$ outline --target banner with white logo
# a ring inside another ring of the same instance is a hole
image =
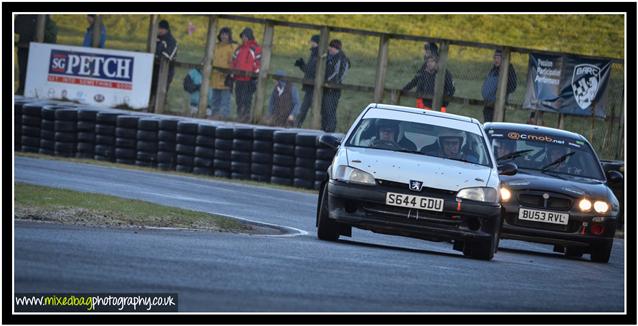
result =
[[[611,71],[611,61],[588,59],[572,56],[563,56],[536,54],[530,54],[526,96],[522,108],[561,113],[569,115],[579,115],[592,116],[592,111],[596,117],[605,117],[607,102],[607,86]]]
[[[35,43],[30,43],[27,76],[25,87],[25,96],[30,97],[67,100],[87,104],[103,106],[142,109],[148,106],[152,76],[153,54],[134,52],[52,44]]]

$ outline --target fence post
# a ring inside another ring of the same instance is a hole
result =
[[[209,84],[212,67],[212,60],[214,56],[216,42],[217,26],[218,22],[217,17],[213,15],[209,17],[209,24],[208,33],[205,56],[204,57],[204,65],[202,73],[202,81],[200,87],[200,94],[198,112],[198,117],[202,118],[206,118],[206,110],[208,103],[208,94]]]
[[[96,15],[94,19],[94,21],[93,26],[94,26],[92,38],[92,42],[91,46],[95,48],[98,48],[100,43],[101,35],[102,16],[100,15]]]
[[[45,30],[46,22],[46,15],[37,15],[36,26],[36,30],[35,41],[41,43],[45,42],[44,41]]]
[[[509,72],[510,58],[511,52],[509,47],[504,47],[502,53],[502,59],[499,71],[499,76],[497,88],[495,105],[494,110],[494,114],[493,121],[498,122],[503,122],[505,117],[505,106],[507,95],[507,91]]]
[[[325,73],[327,57],[328,43],[329,34],[328,27],[325,26],[321,28],[320,37],[319,48],[318,52],[319,56],[317,61],[316,76],[315,74],[312,108],[312,123],[311,125],[312,129],[321,129],[321,109],[323,93],[323,86],[325,79]]]
[[[564,129],[564,121],[565,117],[564,114],[560,113],[559,112],[558,121],[558,129]]]
[[[167,89],[168,77],[169,65],[169,61],[166,57],[161,57],[158,75],[155,103],[155,113],[162,114],[164,111]]]
[[[147,43],[147,52],[154,54],[156,49],[156,42],[158,31],[158,15],[150,15],[149,29]]]
[[[374,98],[374,102],[378,103],[383,100],[384,93],[385,79],[387,68],[388,59],[389,39],[390,41],[389,35],[383,34],[380,38],[378,54],[376,75],[375,82]]]
[[[438,61],[437,72],[435,80],[434,91],[432,105],[434,110],[440,110],[443,103],[446,70],[447,64],[448,54],[448,50],[449,46],[448,42],[445,41],[441,43],[439,51],[439,57]]]
[[[619,129],[617,137],[616,149],[615,152],[614,159],[617,160],[621,157],[624,156],[624,144],[621,145],[621,143],[624,143],[624,125],[625,127],[624,118],[624,109],[622,109],[621,111],[620,109],[619,125]],[[621,108],[624,108],[624,97],[621,103]],[[624,94],[624,90],[623,88],[623,92]]]
[[[261,67],[259,73],[256,92],[256,96],[252,110],[250,110],[251,114],[251,121],[254,123],[259,123],[262,118],[265,100],[268,75],[270,69],[270,65],[274,32],[274,25],[270,23],[266,23],[265,26],[262,46]]]

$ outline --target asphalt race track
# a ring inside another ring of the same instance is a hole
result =
[[[15,180],[20,182],[108,194],[190,209],[244,218],[260,222],[288,227],[290,232],[287,236],[270,236],[194,231],[92,227],[26,222],[15,222],[15,292],[175,292],[179,294],[179,311],[367,312],[373,311],[484,312],[622,312],[624,308],[624,241],[616,239],[610,264],[591,263],[587,254],[581,259],[569,259],[552,252],[552,246],[503,240],[494,260],[487,262],[465,258],[448,243],[437,243],[384,235],[353,229],[353,236],[334,243],[317,240],[315,233],[316,194],[289,191],[187,177],[58,161],[15,157]]]

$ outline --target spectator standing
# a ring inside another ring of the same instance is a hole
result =
[[[318,57],[318,44],[320,40],[320,35],[313,35],[310,40],[310,54],[308,62],[304,62],[303,58],[299,58],[295,63],[295,66],[299,67],[304,74],[304,79],[314,81],[316,74],[316,68]],[[297,119],[296,124],[297,127],[301,127],[306,117],[308,111],[312,103],[314,89],[314,85],[303,85],[302,88],[304,92],[304,96]]]
[[[232,80],[230,74],[214,70],[211,75],[212,98],[209,102],[212,111],[213,119],[228,119],[230,112],[230,100],[232,88]],[[223,27],[220,31],[217,37],[218,41],[216,45],[212,66],[223,68],[231,68],[233,53],[235,49],[232,38],[232,33],[231,29],[227,27]]]
[[[275,126],[289,127],[294,126],[295,118],[299,113],[300,105],[301,105],[297,89],[293,84],[282,79],[279,79],[276,84],[271,95],[269,103],[269,111],[271,124]],[[278,70],[275,74],[275,76],[281,78],[286,76],[286,73],[282,70]]]
[[[19,84],[16,93],[20,95],[24,95],[24,91],[27,73],[27,69],[29,53],[29,46],[30,42],[34,42],[36,37],[37,15],[16,15],[15,22],[15,32],[19,36],[17,53],[18,67],[18,76]],[[45,28],[44,43],[56,43],[57,37],[57,26],[49,15],[45,15]]]
[[[84,35],[83,46],[88,47],[93,47],[93,38],[96,20],[96,14],[91,14],[87,16],[87,20],[89,24],[86,31]],[[100,20],[100,27],[99,25],[100,33],[100,38],[98,46],[100,48],[105,48],[106,34],[106,29],[104,24]]]
[[[436,77],[438,69],[438,57],[432,55],[427,57],[424,64],[417,72],[414,78],[403,87],[402,91],[407,92],[416,86],[417,98],[415,107],[427,110],[432,110],[432,98],[434,95],[434,89]],[[453,96],[455,92],[455,88],[451,73],[446,69],[445,74],[444,95],[447,97]],[[446,112],[446,108],[448,103],[444,96],[441,112]]]
[[[191,116],[197,116],[198,111],[199,107],[200,97],[200,88],[202,80],[202,74],[200,69],[194,69],[196,68],[190,70],[184,79],[183,86],[184,90],[188,93],[190,98],[189,103]],[[208,93],[208,97],[207,114],[209,117],[212,114],[211,109],[211,103],[212,91],[209,87]]]
[[[491,122],[493,119],[494,109],[496,98],[497,87],[498,87],[499,72],[502,61],[502,51],[498,48],[494,54],[493,58],[494,62],[492,67],[488,73],[486,78],[482,86],[482,96],[484,100],[484,107],[483,112],[484,118],[484,122]],[[509,63],[509,68],[507,86],[507,91],[506,89],[507,96],[515,90],[517,86],[517,77],[513,65]]]
[[[170,30],[169,22],[165,20],[160,20],[158,27],[158,34],[156,44],[154,69],[153,70],[153,77],[151,87],[151,103],[153,103],[157,88],[160,60],[163,58],[169,61],[168,79],[166,87],[168,91],[174,75],[176,55],[178,47],[177,43]]]
[[[256,74],[259,73],[261,65],[261,48],[255,40],[252,29],[247,27],[240,34],[243,43],[233,52],[232,67],[233,69]],[[246,76],[241,74],[235,73],[233,78],[235,82],[235,98],[237,106],[238,121],[247,123],[250,119],[250,113],[253,95],[256,89],[256,81],[257,77]]]
[[[329,44],[326,66],[325,77],[325,82],[340,85],[342,82],[350,67],[350,61],[347,57],[342,49],[342,42],[337,39],[332,39]],[[341,90],[337,88],[324,88],[321,109],[321,129],[327,132],[335,132],[337,120],[336,112],[341,93]]]

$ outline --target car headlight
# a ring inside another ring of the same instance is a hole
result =
[[[458,192],[456,197],[458,198],[471,200],[485,202],[498,203],[498,193],[496,189],[487,187],[474,187],[472,188],[466,188],[462,189]]]
[[[595,211],[598,213],[602,214],[607,213],[609,209],[609,205],[606,202],[602,201],[596,201],[593,206]]]
[[[510,200],[511,198],[511,191],[508,189],[504,187],[501,187],[500,190],[501,201],[506,202]]]
[[[334,179],[345,182],[366,185],[376,185],[375,179],[372,175],[364,171],[349,166],[341,165],[336,168]]]
[[[586,198],[584,198],[580,200],[578,205],[580,210],[585,212],[591,210],[592,206],[592,205],[591,201]]]

